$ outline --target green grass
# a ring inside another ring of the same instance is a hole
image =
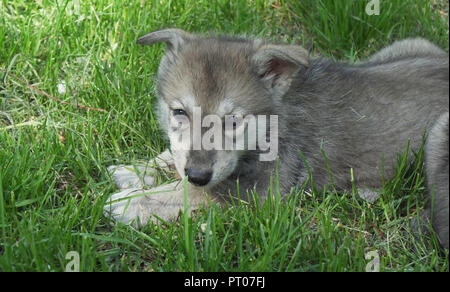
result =
[[[294,191],[286,202],[274,199],[254,207],[242,203],[226,210],[213,206],[190,217],[181,217],[180,221],[161,226],[149,225],[139,231],[124,225],[113,226],[102,211],[106,198],[116,191],[104,171],[110,165],[148,159],[163,151],[167,145],[161,138],[153,111],[155,97],[154,78],[164,46],[138,47],[135,43],[138,36],[158,28],[175,26],[191,31],[243,34],[296,43],[302,43],[314,52],[341,59],[354,60],[364,57],[396,39],[412,36],[423,36],[448,49],[448,2],[440,1],[433,7],[423,0],[381,1],[380,16],[368,16],[364,13],[365,1],[209,1],[205,0],[193,1],[33,1],[0,1],[0,66],[9,72],[0,72],[0,271],[63,271],[68,261],[64,258],[69,250],[80,253],[80,271],[364,271],[369,262],[364,256],[370,251],[378,251],[381,271],[449,271],[448,257],[438,254],[435,237],[429,245],[424,239],[414,239],[407,224],[422,208],[425,191],[421,151],[413,163],[405,163],[404,156],[400,156],[397,177],[385,182],[382,197],[372,204],[362,201],[355,192],[336,193],[332,187],[320,192]],[[53,96],[73,104],[104,109],[103,112],[66,105],[38,93],[15,78],[13,74]],[[58,87],[64,80],[66,93],[58,93]]]

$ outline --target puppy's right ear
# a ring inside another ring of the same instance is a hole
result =
[[[145,35],[139,38],[136,43],[143,45],[152,45],[159,42],[165,42],[169,51],[177,51],[186,40],[192,38],[192,35],[180,29],[170,28],[172,29],[164,29],[152,32]]]
[[[290,87],[292,79],[302,68],[307,68],[309,65],[309,60],[308,51],[303,48],[303,47],[295,45],[279,45],[267,44],[258,48],[252,59],[258,75],[263,84],[274,97],[281,97],[286,93]]]

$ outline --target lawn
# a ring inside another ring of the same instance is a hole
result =
[[[403,0],[397,1],[380,0],[380,15],[367,15],[365,8],[369,1],[335,1],[331,0],[299,1],[158,0],[153,1],[9,0],[0,3],[0,271],[64,271],[71,260],[65,256],[72,251],[79,255],[80,271],[363,271],[374,266],[368,254],[377,255],[380,271],[449,271],[448,256],[438,253],[436,238],[414,238],[408,222],[424,208],[425,189],[422,158],[423,154],[406,151],[399,154],[397,176],[383,183],[382,196],[372,204],[361,200],[355,192],[337,193],[332,186],[321,191],[295,190],[285,203],[275,198],[257,206],[242,203],[224,210],[215,206],[174,222],[157,225],[150,224],[138,230],[125,225],[113,225],[111,219],[102,214],[107,197],[117,191],[105,171],[108,165],[150,160],[167,147],[156,122],[153,107],[156,98],[154,77],[165,46],[142,47],[135,44],[137,37],[158,28],[177,27],[190,31],[253,36],[302,45],[314,54],[351,62],[364,58],[395,40],[411,36],[423,36],[449,51],[448,1]],[[170,174],[160,176],[160,183],[173,179]],[[416,158],[412,163],[405,163],[407,156]]]

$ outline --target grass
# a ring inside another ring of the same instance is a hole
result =
[[[448,50],[448,2],[412,0],[402,1],[381,1],[380,16],[368,16],[364,13],[365,1],[224,1],[129,1],[117,0],[107,1],[18,0],[0,2],[0,66],[9,73],[0,72],[0,271],[63,271],[68,262],[65,257],[70,250],[80,253],[80,271],[364,271],[369,263],[365,256],[370,250],[379,253],[381,271],[449,271],[448,256],[438,254],[436,240],[433,236],[429,245],[424,238],[414,239],[407,223],[422,209],[425,190],[421,152],[417,153],[413,163],[407,163],[404,155],[399,156],[397,176],[383,184],[383,196],[372,204],[362,201],[355,192],[338,193],[331,187],[320,192],[297,189],[285,203],[276,198],[254,207],[243,203],[224,210],[214,206],[173,223],[146,226],[140,230],[121,225],[113,226],[102,210],[107,197],[116,191],[104,171],[108,165],[148,159],[163,151],[167,145],[161,137],[152,108],[155,100],[154,77],[164,46],[140,47],[134,45],[137,37],[156,28],[176,26],[190,31],[244,34],[306,45],[315,53],[341,59],[356,60],[364,57],[396,39],[412,36],[424,36]],[[75,105],[63,104],[37,92],[16,79],[14,75],[53,96]],[[106,112],[82,109],[78,105],[102,109]]]

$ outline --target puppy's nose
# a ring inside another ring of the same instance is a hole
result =
[[[185,173],[188,177],[188,181],[195,185],[200,186],[204,186],[204,185],[208,184],[211,179],[212,175],[212,172],[199,169],[191,168],[185,168]]]

